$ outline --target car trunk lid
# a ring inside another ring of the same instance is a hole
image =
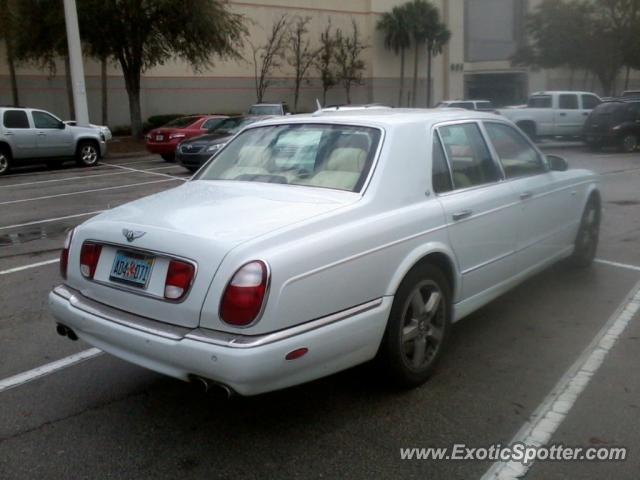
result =
[[[180,187],[130,203],[99,215],[82,226],[74,239],[75,268],[70,270],[69,281],[72,287],[79,288],[85,296],[132,313],[163,322],[188,327],[196,327],[207,290],[220,264],[228,252],[241,243],[286,226],[341,207],[357,199],[357,195],[346,192],[331,191],[314,193],[313,189],[254,183],[194,181]],[[171,259],[188,262],[197,266],[190,292],[179,302],[164,300],[164,284]],[[93,281],[81,277],[78,266],[80,245],[85,241],[93,241],[104,245]],[[119,281],[116,263],[123,258],[130,262],[146,264],[150,271],[147,277],[140,275],[141,285]]]

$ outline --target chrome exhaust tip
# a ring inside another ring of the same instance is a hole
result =
[[[198,389],[207,394],[218,397],[222,397],[228,400],[232,398],[235,394],[233,390],[225,384],[219,383],[209,379],[195,375],[190,375],[189,378],[191,383],[195,385]]]

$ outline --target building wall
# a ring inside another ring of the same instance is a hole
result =
[[[556,88],[575,88],[598,91],[599,87],[593,78],[585,78],[582,72],[571,73],[565,70],[537,71],[511,67],[508,57],[522,34],[522,28],[517,19],[518,8],[534,8],[542,0],[433,0],[452,32],[452,37],[444,52],[433,60],[432,83],[432,103],[445,99],[463,98],[474,82],[522,78],[522,97],[531,91]],[[327,22],[348,32],[352,21],[356,22],[368,47],[363,54],[367,67],[364,73],[364,84],[352,88],[353,103],[377,102],[398,105],[400,57],[384,48],[382,34],[374,29],[380,15],[406,0],[231,0],[231,9],[248,17],[249,41],[257,45],[263,43],[273,22],[284,14],[310,18],[310,37],[315,44]],[[141,80],[142,87],[141,98],[143,117],[162,113],[243,112],[256,99],[254,84],[251,48],[247,41],[241,61],[215,61],[214,65],[197,72],[180,60],[169,59],[162,65],[145,72]],[[21,104],[49,110],[64,118],[69,118],[64,66],[60,61],[54,76],[28,65],[18,66],[18,81]],[[108,69],[109,123],[112,127],[129,124],[127,95],[119,68],[114,63]],[[91,122],[100,123],[100,65],[87,57],[85,68]],[[274,84],[267,92],[265,100],[293,102],[293,73],[290,67],[274,72]],[[313,73],[309,83],[302,86],[300,106],[302,110],[314,110],[316,98],[321,98],[322,92],[317,73]],[[0,104],[11,104],[11,92],[4,47],[0,44]],[[417,97],[417,106],[426,106],[426,55],[422,48],[419,53]],[[408,50],[405,61],[405,91],[410,92],[412,84],[414,50]],[[345,103],[344,89],[338,86],[329,92],[327,104]],[[631,87],[640,87],[640,79],[635,73]],[[474,16],[473,26],[469,26],[468,15],[470,11]],[[504,78],[496,75],[521,75]]]

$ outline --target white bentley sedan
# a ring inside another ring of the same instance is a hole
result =
[[[587,170],[569,170],[563,158],[544,155],[506,119],[492,114],[458,110],[382,110],[332,112],[275,119],[251,125],[238,134],[188,182],[176,188],[118,207],[95,217],[70,232],[60,259],[64,283],[50,292],[50,304],[60,334],[81,339],[113,355],[164,374],[251,395],[306,382],[375,359],[391,381],[408,388],[425,382],[445,348],[451,325],[540,270],[564,258],[577,267],[590,265],[597,247],[601,205],[596,176]]]

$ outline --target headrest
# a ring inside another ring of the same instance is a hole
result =
[[[326,170],[361,173],[364,167],[367,155],[366,150],[359,148],[337,148],[333,150],[328,160]]]

